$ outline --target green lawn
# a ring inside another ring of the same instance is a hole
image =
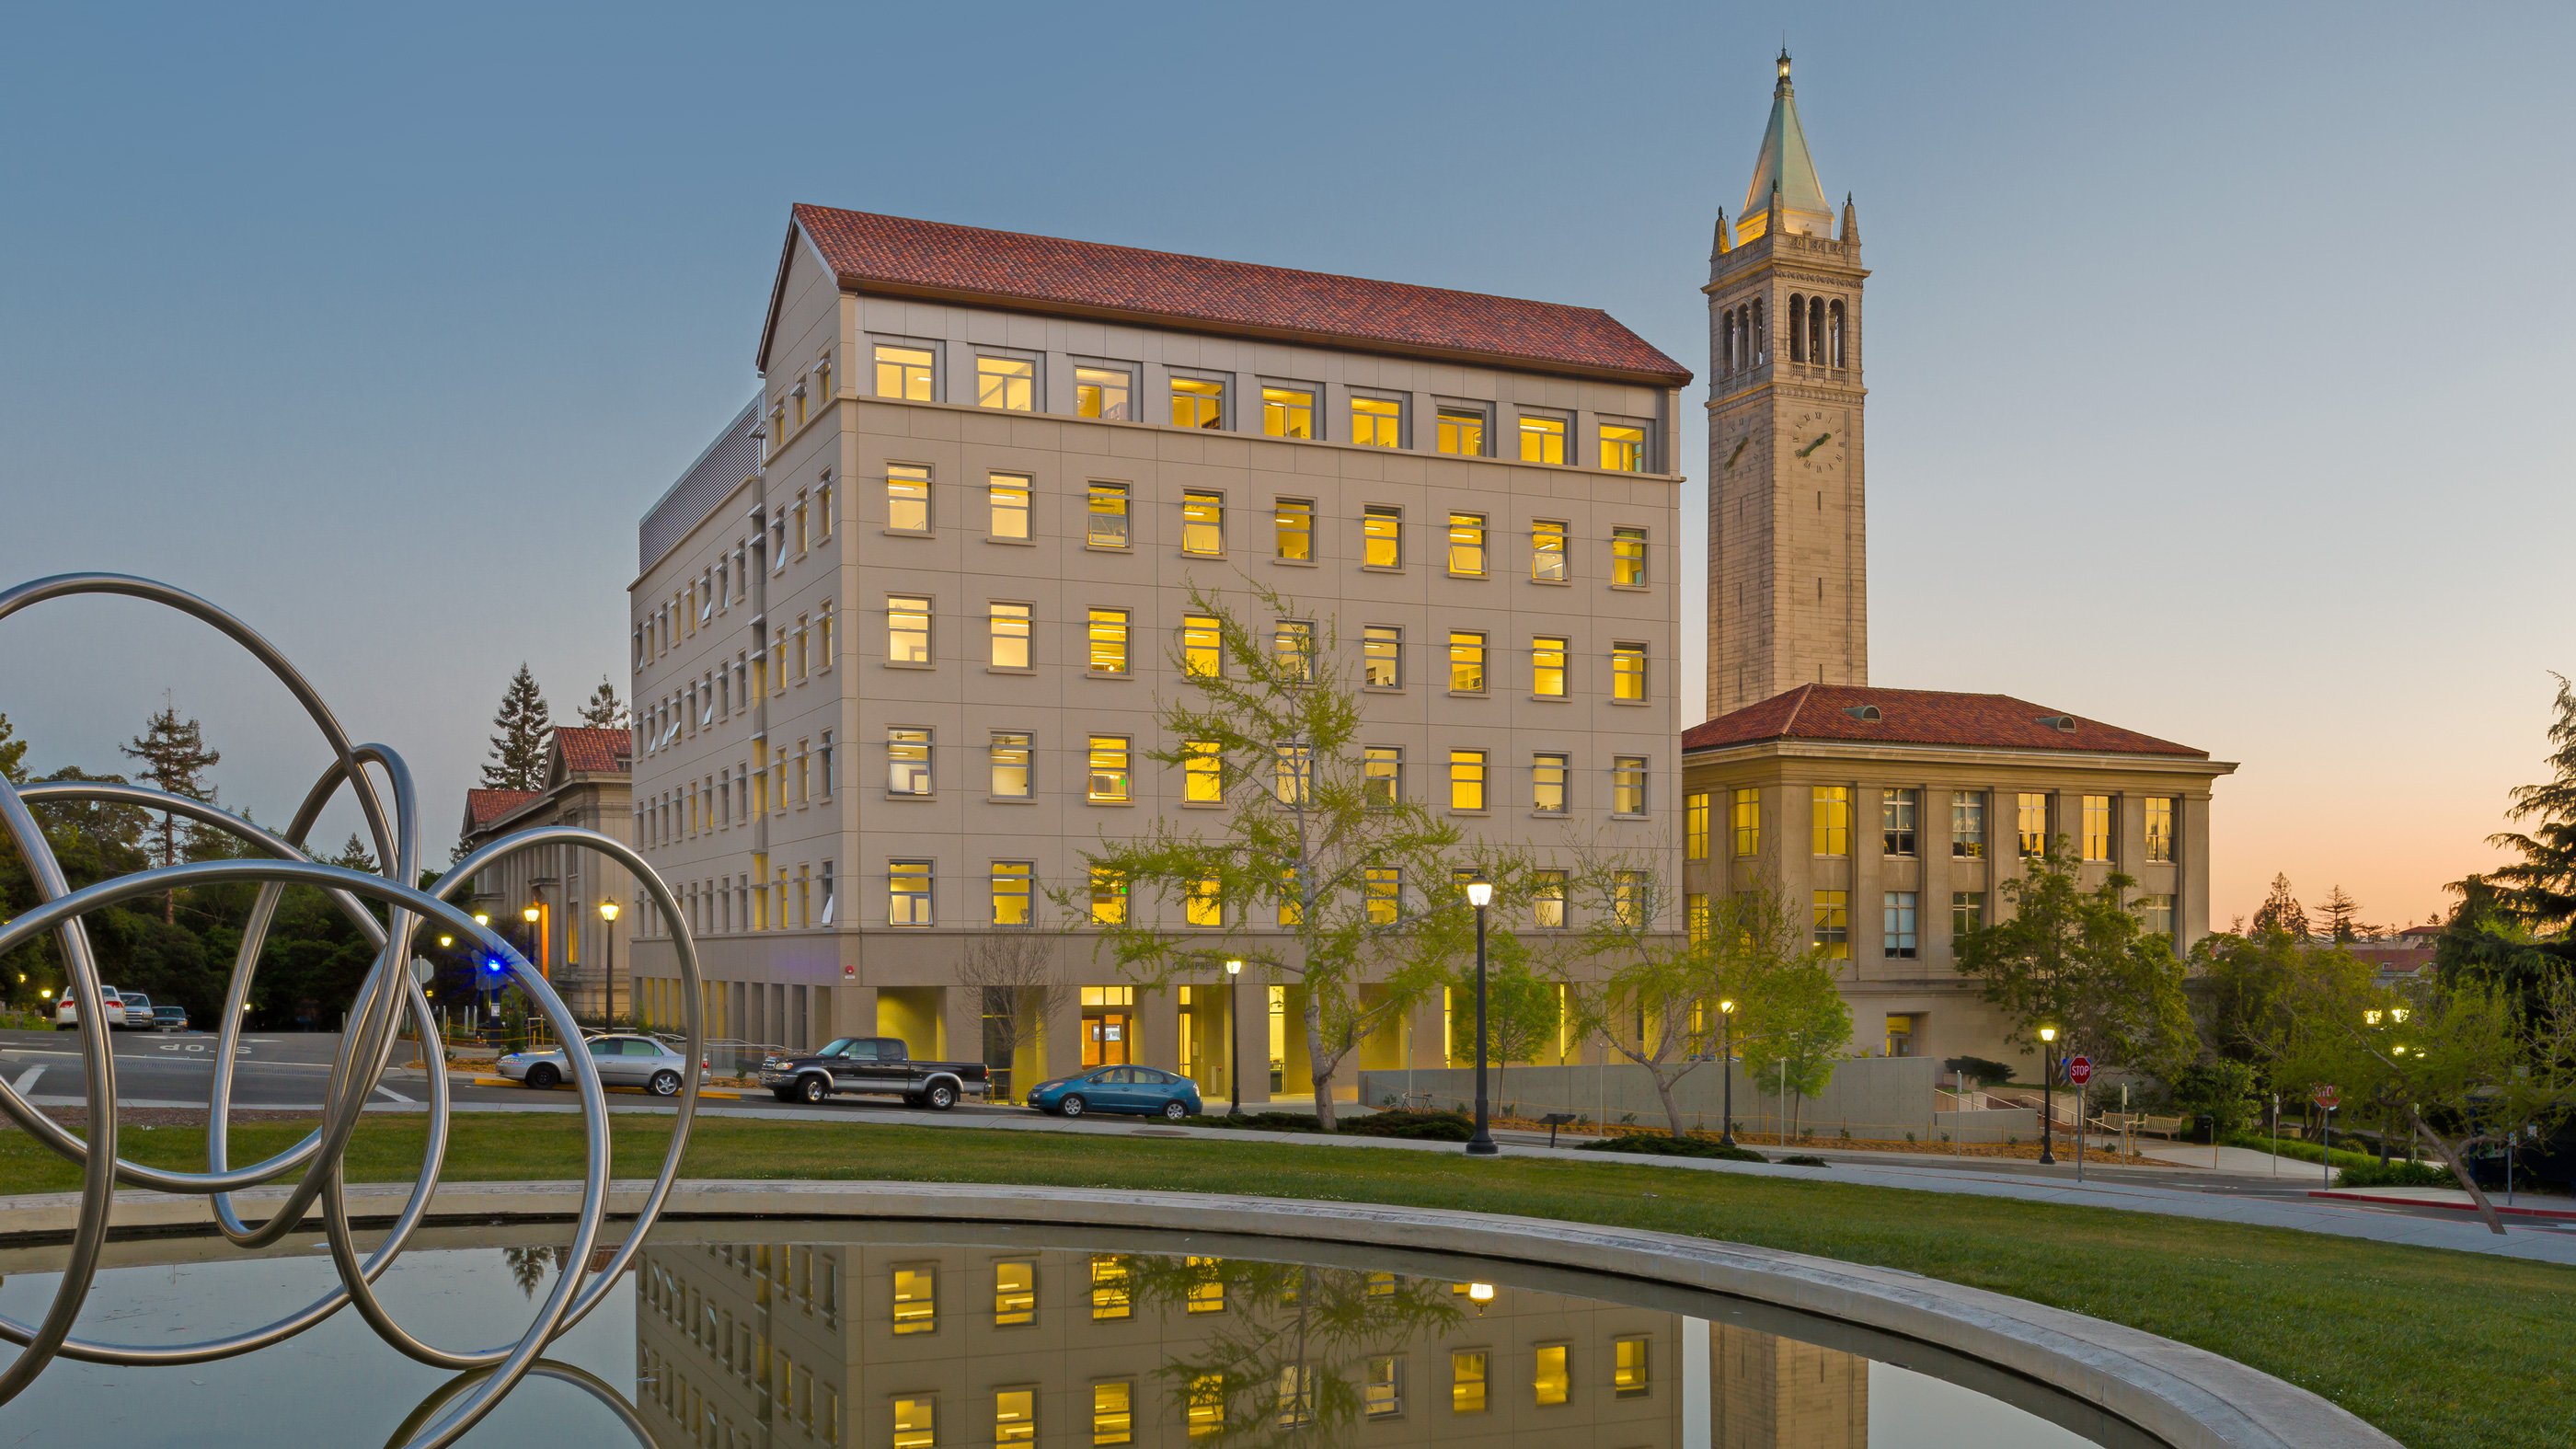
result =
[[[2576,1402],[2565,1346],[2576,1339],[2576,1269],[2151,1215],[1689,1171],[1639,1162],[1574,1162],[1324,1147],[1292,1141],[1252,1144],[711,1119],[699,1122],[686,1166],[689,1177],[936,1180],[1241,1193],[1476,1210],[1659,1229],[1902,1268],[2136,1326],[2238,1359],[2332,1398],[2417,1449],[2563,1442]],[[459,1114],[447,1163],[449,1180],[563,1179],[580,1173],[577,1118]],[[352,1180],[406,1179],[418,1164],[419,1122],[370,1116],[350,1152]],[[0,1193],[70,1190],[75,1171],[15,1131],[0,1132]],[[202,1130],[167,1127],[124,1134],[129,1156],[173,1166],[202,1167]],[[666,1137],[657,1118],[624,1115],[617,1120],[617,1174],[648,1176]],[[237,1163],[290,1143],[305,1129],[295,1124],[253,1123],[235,1129]]]

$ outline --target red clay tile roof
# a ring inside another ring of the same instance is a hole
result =
[[[1691,381],[1691,372],[1600,310],[798,204],[792,218],[849,290],[981,302],[1039,311],[1452,358],[1677,386]],[[770,337],[764,332],[760,362],[765,371]]]
[[[631,769],[632,733],[625,729],[586,727],[558,727],[553,734],[555,746],[563,753],[566,769],[571,772],[623,773]]]
[[[1693,727],[1682,735],[1685,753],[1777,739],[2165,755],[2206,760],[2207,752],[2076,716],[2073,731],[2060,730],[2040,720],[2064,714],[2010,696],[1808,684]],[[1845,711],[1875,705],[1881,718],[1866,722]]]
[[[469,820],[476,826],[487,824],[517,809],[536,797],[539,792],[521,790],[473,789],[467,793],[467,811]]]

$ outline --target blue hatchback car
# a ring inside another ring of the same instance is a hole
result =
[[[1059,1115],[1075,1118],[1089,1112],[1114,1112],[1159,1116],[1175,1121],[1201,1113],[1201,1097],[1196,1083],[1186,1077],[1144,1066],[1110,1066],[1093,1069],[1079,1076],[1042,1083],[1028,1092],[1027,1105]]]

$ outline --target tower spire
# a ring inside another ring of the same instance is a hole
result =
[[[1842,223],[1841,240],[1844,245],[1857,245],[1859,241],[1857,228],[1856,211],[1851,194],[1847,192],[1846,201],[1842,214]]]
[[[1746,222],[1765,209],[1768,196],[1776,187],[1787,210],[1785,224],[1791,232],[1830,237],[1834,218],[1816,172],[1799,117],[1791,80],[1791,59],[1785,48],[1779,53],[1773,103],[1742,211]],[[1739,225],[1738,245],[1764,233],[1756,229],[1749,234]],[[1766,229],[1774,223],[1766,214],[1761,225]]]
[[[1713,266],[1719,258],[1731,249],[1731,234],[1722,207],[1718,211],[1714,230],[1713,245],[1710,259]]]

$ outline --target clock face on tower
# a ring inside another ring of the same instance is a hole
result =
[[[1782,455],[1796,472],[1812,475],[1831,475],[1839,472],[1845,455],[1844,418],[1838,409],[1806,409],[1789,414],[1782,424]]]

